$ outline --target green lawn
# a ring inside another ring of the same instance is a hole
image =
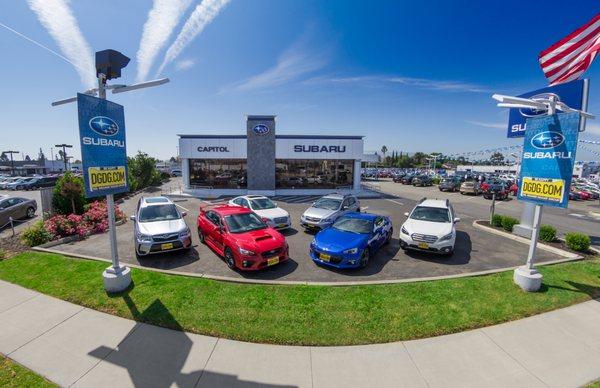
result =
[[[522,292],[512,281],[512,271],[486,276],[427,282],[396,284],[334,287],[293,285],[281,286],[240,284],[164,274],[150,271],[133,269],[134,287],[123,295],[109,296],[104,292],[101,274],[107,263],[67,258],[58,255],[29,252],[0,262],[0,278],[78,304],[124,317],[176,329],[215,336],[255,342],[306,345],[344,345],[388,342],[441,335],[508,321],[581,302],[600,295],[600,259],[540,267],[545,279],[542,292],[530,294]]]
[[[42,377],[1,355],[0,356],[0,387],[57,387],[57,385],[49,382]]]

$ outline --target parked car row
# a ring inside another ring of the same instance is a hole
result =
[[[58,176],[33,176],[29,177],[0,177],[0,189],[5,190],[34,190],[39,189],[43,187],[53,187],[58,179]]]
[[[284,235],[279,231],[292,227],[289,213],[265,196],[248,195],[234,198],[227,203],[200,206],[196,224],[199,240],[224,260],[231,269],[247,271],[261,270],[289,260],[289,246]],[[316,232],[308,249],[310,257],[315,264],[342,269],[365,267],[376,252],[391,241],[394,231],[391,219],[387,216],[361,212],[359,199],[353,195],[329,194],[314,202],[301,216],[300,223],[306,230]],[[180,211],[172,201],[165,197],[144,197],[139,200],[135,214],[130,217],[134,222],[134,236],[136,257],[177,250],[188,250],[192,247],[191,232],[184,219],[186,213]],[[455,223],[459,221],[448,200],[422,200],[407,216],[399,234],[400,247],[405,250],[415,250],[448,255],[453,254],[456,237]]]

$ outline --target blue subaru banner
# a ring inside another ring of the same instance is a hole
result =
[[[547,87],[519,95],[516,97],[529,98],[546,98],[550,95],[557,95],[557,100],[562,102],[571,108],[579,110],[585,109],[588,86],[588,80],[584,79]],[[541,111],[535,109],[513,108],[509,110],[509,119],[507,137],[512,138],[521,137],[525,136],[526,124],[526,119],[547,114],[545,110]]]
[[[127,171],[126,144],[124,114],[123,106],[106,100],[83,94],[77,94],[81,151],[82,153],[83,174],[85,185],[85,194],[87,198],[119,193],[128,192]]]
[[[542,205],[564,208],[568,207],[568,201],[571,181],[576,154],[578,139],[580,117],[578,113],[564,113],[536,118],[527,119],[527,128],[524,141],[518,196],[520,200]]]

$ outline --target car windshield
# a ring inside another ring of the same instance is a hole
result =
[[[242,214],[236,214],[230,215],[225,217],[225,221],[230,232],[233,233],[243,233],[255,230],[265,229],[267,226],[256,214],[252,213],[244,213]]]
[[[254,199],[249,202],[251,202],[251,206],[253,210],[258,210],[271,209],[276,208],[276,206],[270,199],[266,198],[261,198],[257,199]]]
[[[338,210],[342,201],[337,199],[327,198],[322,198],[320,199],[314,203],[313,207],[315,208],[331,210]]]
[[[373,222],[370,220],[362,219],[347,217],[342,217],[335,222],[332,227],[337,230],[356,233],[359,234],[366,234],[370,233],[373,229]]]
[[[147,222],[164,221],[178,219],[180,218],[180,215],[176,208],[174,204],[165,204],[163,205],[155,205],[144,207],[140,210],[139,221],[142,222]]]
[[[415,220],[435,222],[450,222],[449,211],[445,208],[440,208],[421,206],[417,206],[413,211],[410,218]]]

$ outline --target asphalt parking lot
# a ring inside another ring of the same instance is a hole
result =
[[[290,260],[260,272],[245,273],[230,270],[221,258],[206,246],[199,244],[197,234],[193,232],[193,249],[186,253],[182,251],[145,257],[138,261],[135,257],[133,245],[133,223],[129,221],[117,228],[120,259],[126,263],[133,263],[148,267],[211,275],[262,280],[275,280],[333,282],[365,280],[387,280],[450,275],[481,271],[516,266],[524,263],[528,246],[505,238],[480,231],[472,226],[473,217],[457,212],[463,221],[458,224],[457,242],[454,254],[448,258],[424,253],[412,252],[405,253],[400,249],[397,234],[404,219],[403,214],[414,206],[417,201],[406,198],[368,199],[361,200],[361,206],[366,211],[390,216],[394,226],[394,238],[392,242],[374,255],[367,268],[358,270],[340,271],[319,267],[310,260],[308,251],[313,235],[303,231],[299,224],[299,216],[316,198],[307,196],[292,196],[273,199],[282,207],[290,212],[293,220],[293,228],[284,232],[290,246]],[[85,240],[55,247],[64,252],[110,259],[110,249],[107,234],[93,235]],[[194,232],[200,199],[176,199],[177,205],[187,212],[186,221]],[[134,209],[137,196],[120,205],[129,216]],[[560,259],[560,257],[540,250],[538,260],[543,261]]]

